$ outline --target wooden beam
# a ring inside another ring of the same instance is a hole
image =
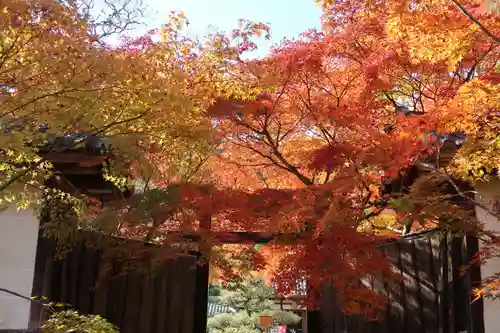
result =
[[[88,189],[84,190],[90,194],[114,194],[115,190],[114,192],[113,188],[100,189],[96,189],[90,188]]]
[[[81,166],[76,163],[54,163],[54,168],[56,172],[59,172],[65,175],[88,175],[99,174],[99,175],[103,173],[103,169],[101,165],[89,166]]]
[[[75,163],[82,166],[93,166],[102,164],[106,160],[106,156],[100,155],[92,155],[88,153],[80,152],[74,152],[52,153],[43,153],[43,152],[38,155],[51,163]]]
[[[66,177],[76,187],[83,190],[87,189],[100,190],[111,190],[116,186],[111,182],[105,180],[101,174],[91,174],[83,176],[82,175],[64,174],[65,179]]]
[[[166,237],[173,241],[186,242],[186,241],[196,243],[201,242],[205,240],[210,242],[212,245],[217,244],[265,244],[273,242],[280,244],[300,244],[305,242],[313,236],[309,233],[276,233],[254,232],[219,232],[215,231],[209,232],[194,232],[172,231],[165,234]],[[440,229],[433,229],[431,230],[425,230],[409,234],[399,238],[383,238],[376,242],[376,247],[381,249],[388,245],[401,240],[402,239],[407,240],[419,237],[425,234],[437,232],[441,232]]]
[[[169,232],[165,235],[169,238],[174,240],[185,241],[199,242],[205,239],[210,240],[212,244],[266,244],[274,241],[275,242],[283,244],[292,244],[299,243],[307,239],[306,234],[293,234],[275,233],[275,234],[259,232],[212,232],[208,233],[186,232]]]

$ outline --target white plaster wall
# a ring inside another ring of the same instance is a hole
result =
[[[489,208],[493,209],[494,204],[500,197],[500,179],[495,179],[488,183],[476,184],[476,200],[481,202]],[[484,298],[484,313],[485,333],[496,333],[500,332],[500,300],[493,301]],[[478,219],[484,223],[487,230],[495,230],[500,232],[500,221],[480,207],[476,207],[476,215]],[[483,279],[495,273],[500,272],[500,258],[494,258],[481,267],[481,273]]]
[[[13,291],[28,297],[31,297],[33,281],[35,260],[39,226],[39,221],[34,211],[30,209],[19,211],[15,209],[9,209],[0,213],[0,287]],[[24,329],[28,328],[30,312],[30,302],[26,300],[5,293],[0,290],[0,329]]]

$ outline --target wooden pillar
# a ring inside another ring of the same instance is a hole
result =
[[[202,332],[206,332],[207,328],[208,306],[209,266],[209,260],[206,258],[201,258],[201,254],[205,251],[210,251],[209,245],[203,243],[202,239],[199,244],[200,248],[198,255],[198,259],[201,260],[200,264],[196,269],[196,284],[194,316],[194,333]],[[204,231],[209,231],[211,227],[211,216],[204,216],[200,221],[200,230],[203,234]]]
[[[308,310],[306,316],[307,329],[306,333],[323,333],[321,322],[321,312],[317,310]]]
[[[471,294],[469,294],[470,314],[470,328],[471,332],[476,333],[485,333],[484,316],[484,306],[483,299],[479,299],[474,301]],[[477,238],[472,236],[465,236],[466,244],[466,250],[467,262],[470,262],[479,250],[479,242]],[[477,264],[469,269],[468,276],[469,274],[469,289],[473,289],[479,287],[481,279],[481,269]]]

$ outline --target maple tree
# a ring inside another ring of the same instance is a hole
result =
[[[299,279],[307,278],[310,300],[317,299],[326,283],[334,284],[344,311],[361,312],[360,300],[374,308],[384,303],[384,298],[358,283],[363,277],[384,275],[388,279],[397,278],[375,244],[383,237],[398,235],[415,228],[441,226],[466,230],[478,230],[471,215],[441,191],[443,184],[462,179],[472,182],[487,180],[498,164],[499,46],[495,36],[500,29],[498,14],[482,10],[479,1],[420,0],[410,1],[324,1],[324,31],[307,31],[298,41],[285,41],[262,60],[241,60],[241,54],[256,47],[251,38],[268,32],[267,26],[244,21],[231,37],[214,32],[204,44],[185,37],[181,32],[185,18],[176,16],[162,29],[114,47],[99,44],[72,8],[56,2],[50,4],[48,14],[34,17],[33,2],[11,3],[1,21],[4,28],[4,60],[0,75],[6,86],[0,100],[7,113],[48,125],[43,134],[23,126],[21,135],[2,135],[2,146],[11,148],[5,155],[2,193],[25,197],[30,201],[28,188],[45,168],[43,162],[35,163],[36,174],[22,166],[23,190],[10,186],[20,170],[10,162],[41,161],[33,148],[25,145],[27,137],[31,143],[44,142],[48,134],[59,134],[79,128],[116,137],[115,146],[133,162],[131,175],[146,180],[145,191],[102,211],[99,219],[111,221],[110,233],[169,244],[179,243],[178,232],[202,231],[201,248],[216,258],[215,263],[227,271],[230,278],[237,278],[236,260],[248,270],[264,268],[266,257],[252,246],[242,246],[227,259],[224,249],[211,249],[215,241],[210,231],[248,231],[278,234],[272,245],[282,258],[272,266],[279,294],[290,293]],[[385,180],[399,177],[417,163],[428,171],[405,193],[390,193],[388,198],[380,190]],[[443,137],[451,133],[467,136],[462,148],[446,161],[442,160]],[[461,191],[455,194],[476,205],[480,205]],[[211,215],[211,230],[205,230],[202,222]],[[40,2],[38,15],[47,13],[45,3]],[[8,55],[15,51],[20,64]]]
[[[319,292],[326,282],[333,282],[346,311],[357,311],[359,297],[375,306],[381,300],[353,281],[382,272],[390,276],[386,264],[375,247],[378,237],[437,226],[456,231],[472,232],[479,237],[493,234],[479,227],[472,213],[450,198],[457,196],[468,204],[486,208],[459,188],[458,181],[473,183],[493,178],[498,165],[498,83],[499,71],[498,14],[486,11],[479,1],[442,1],[344,1],[324,2],[324,31],[308,31],[297,41],[286,41],[267,58],[241,64],[243,72],[257,82],[261,90],[255,95],[219,99],[207,112],[216,121],[221,152],[214,164],[217,185],[222,189],[214,195],[214,200],[223,200],[227,210],[212,204],[215,228],[306,234],[308,238],[299,245],[275,245],[286,254],[275,270],[279,290],[286,294],[301,276],[307,276],[311,293]],[[384,181],[402,176],[416,164],[427,173],[403,193],[390,193],[388,197],[381,197],[380,189]],[[450,155],[446,153],[451,142],[458,142]],[[234,193],[235,184],[238,190],[246,190],[249,196]],[[490,249],[481,253],[491,258],[496,252]],[[491,237],[493,249],[497,246],[495,237]],[[454,194],[445,193],[447,185]],[[489,209],[490,214],[499,217],[498,213]]]
[[[440,66],[441,70],[432,69],[434,77],[430,84],[420,72],[409,71],[407,82],[415,87],[412,92],[413,108],[423,114],[418,121],[423,121],[438,133],[459,133],[463,144],[457,152],[453,151],[453,156],[444,156],[444,143],[438,146],[433,160],[422,165],[432,174],[413,188],[411,198],[427,205],[426,210],[447,210],[439,200],[444,197],[431,190],[437,178],[453,187],[452,193],[463,198],[468,203],[486,210],[490,214],[498,218],[497,209],[489,209],[459,189],[458,182],[464,179],[472,185],[497,177],[498,155],[498,103],[496,98],[499,72],[498,61],[499,34],[498,17],[493,1],[452,1],[426,1],[370,3],[366,2],[336,2],[324,1],[325,17],[332,25],[332,29],[338,29],[341,22],[355,22],[368,13],[382,19],[384,31],[393,48],[399,56],[406,51],[408,63],[413,65]],[[478,230],[477,224],[470,229],[474,217],[468,217],[467,226],[454,224],[454,228],[472,232],[482,240],[482,250],[477,255],[483,265],[487,259],[497,257],[497,233],[486,230]],[[498,273],[491,277],[483,277],[487,292],[485,296],[494,296],[498,283]],[[415,135],[415,131],[406,126],[406,134]],[[478,295],[484,295],[483,290],[475,290]],[[378,70],[377,79],[381,78]]]
[[[177,178],[168,175],[160,186],[126,202],[117,203],[118,210],[110,210],[114,218],[129,224],[119,234],[170,244],[179,242],[178,232],[201,232],[202,249],[212,256],[214,264],[223,270],[225,279],[239,279],[242,271],[260,270],[266,267],[266,256],[250,244],[228,251],[223,247],[211,248],[217,241],[210,232],[247,231],[274,234],[276,239],[271,243],[275,256],[271,274],[280,294],[291,294],[298,280],[306,277],[308,286],[308,302],[318,301],[326,284],[333,284],[344,311],[357,313],[384,305],[385,298],[359,283],[363,278],[384,276],[387,280],[398,279],[376,245],[381,239],[421,228],[440,227],[477,232],[478,228],[471,213],[443,192],[444,184],[460,179],[472,182],[486,179],[498,163],[497,71],[498,43],[453,3],[444,0],[403,3],[399,1],[370,2],[348,1],[324,2],[324,31],[309,30],[298,41],[285,41],[264,59],[245,61],[238,54],[254,47],[250,38],[267,27],[245,23],[231,37],[241,40],[221,76],[224,84],[218,85],[205,115],[210,120],[215,151],[197,171],[205,175],[195,183],[176,185]],[[416,165],[425,168],[426,174],[402,193],[381,193],[385,181],[402,176]],[[490,32],[498,30],[497,14],[477,10],[477,2],[462,3]],[[451,140],[463,141],[467,137],[461,149],[446,158],[443,147]],[[459,190],[450,197],[458,196],[470,203],[481,205]],[[218,45],[231,45],[231,38],[218,35]],[[201,224],[211,216],[210,230]],[[359,300],[369,307],[362,309]]]
[[[82,146],[98,137],[105,137],[105,145],[113,147],[114,155],[121,155],[111,165],[109,178],[122,186],[124,180],[117,177],[123,170],[148,178],[161,173],[157,165],[169,165],[170,169],[186,169],[186,153],[202,159],[205,152],[213,146],[210,140],[210,124],[200,113],[211,101],[211,97],[224,83],[221,70],[232,55],[228,46],[218,44],[216,34],[201,42],[185,37],[182,32],[186,23],[184,16],[173,13],[169,21],[163,26],[138,39],[122,37],[118,43],[111,44],[107,42],[140,21],[141,7],[135,7],[132,1],[108,1],[109,10],[102,11],[109,16],[93,15],[93,2],[85,0],[73,1],[10,1],[2,3],[0,25],[0,87],[1,125],[0,141],[2,148],[0,184],[2,205],[15,203],[19,208],[38,203],[43,195],[54,195],[53,190],[44,187],[45,180],[53,175],[51,156],[63,150]],[[55,147],[54,140],[62,136],[69,140],[61,147]],[[43,157],[40,153],[40,148],[50,147]],[[74,132],[86,134],[69,137]],[[83,198],[71,198],[75,202]],[[135,163],[130,171],[131,160]],[[144,150],[152,152],[145,155]]]

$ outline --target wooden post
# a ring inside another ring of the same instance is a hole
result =
[[[301,328],[304,333],[308,333],[308,311],[306,310],[307,311],[302,311],[302,319]]]
[[[194,325],[194,332],[206,332],[207,328],[208,309],[209,265],[209,261],[204,258],[200,258],[203,251],[211,250],[206,248],[199,248],[198,259],[203,261],[196,269],[196,290],[195,294]],[[202,232],[211,230],[211,216],[207,215],[200,219],[200,231]],[[200,242],[200,247],[203,247],[204,243]]]

